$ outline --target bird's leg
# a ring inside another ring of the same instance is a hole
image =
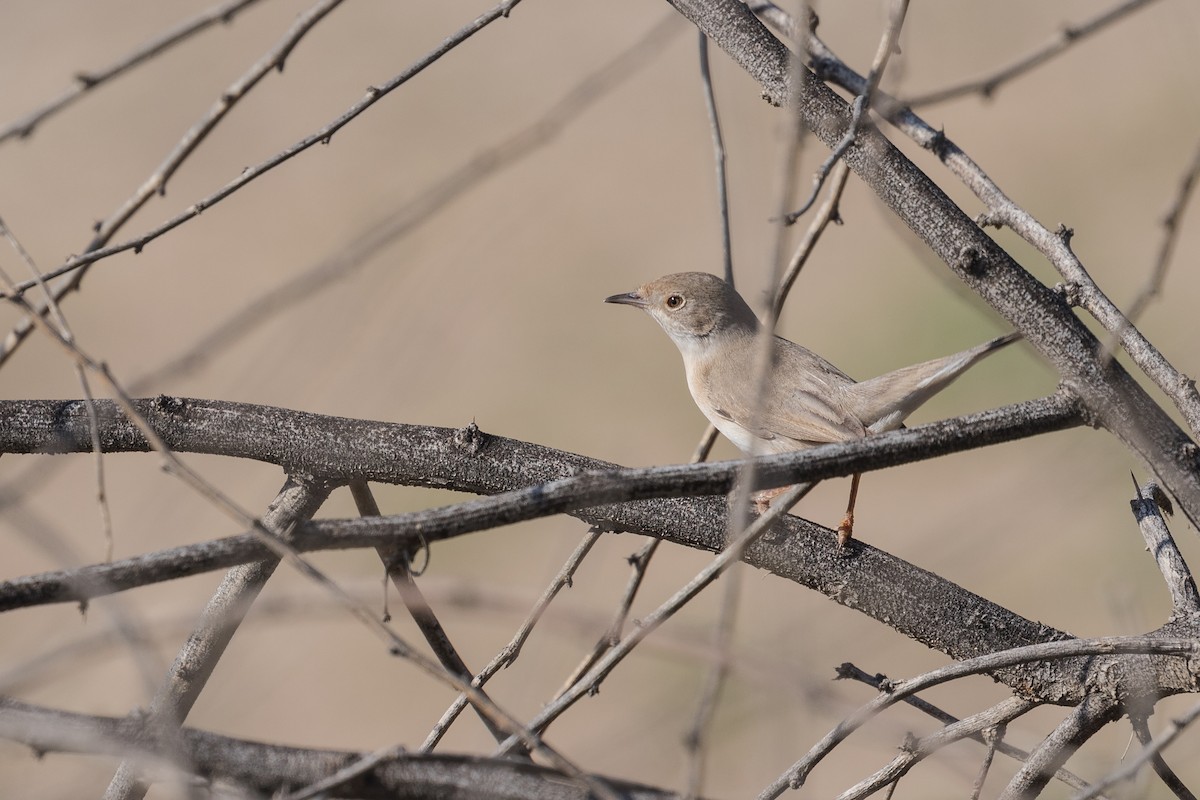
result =
[[[851,539],[853,534],[854,510],[860,481],[861,473],[857,473],[853,475],[847,509],[844,517],[837,530],[837,539],[840,547],[845,547]]]
[[[754,493],[752,497],[755,512],[760,515],[764,514],[768,509],[771,501],[776,497],[784,493],[792,487],[786,486],[771,489],[761,490]]]

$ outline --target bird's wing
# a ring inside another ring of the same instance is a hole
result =
[[[735,397],[710,396],[711,401],[721,415],[777,446],[772,449],[787,450],[824,443],[851,440],[865,435],[866,428],[853,414],[845,410],[840,398],[846,387],[853,385],[853,380],[821,357],[790,341],[776,337],[774,371],[756,419],[753,406],[745,401],[752,394],[743,388],[745,395],[740,402]]]

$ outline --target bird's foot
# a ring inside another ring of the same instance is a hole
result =
[[[838,546],[843,548],[847,546],[853,536],[853,532],[854,516],[852,512],[847,512],[837,530],[837,538]]]

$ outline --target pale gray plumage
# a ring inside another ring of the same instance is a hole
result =
[[[632,305],[645,310],[675,342],[683,357],[689,389],[698,407],[717,429],[745,452],[781,453],[829,442],[845,441],[900,427],[909,414],[983,357],[1021,337],[1019,333],[1008,334],[959,353],[899,369],[859,383],[815,353],[782,337],[773,337],[773,372],[760,399],[752,380],[760,324],[755,314],[734,288],[721,279],[705,273],[689,272],[669,275],[650,282],[629,293],[610,296],[604,302]],[[852,521],[851,508],[845,525]]]

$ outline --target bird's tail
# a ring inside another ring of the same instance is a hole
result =
[[[857,416],[873,433],[897,428],[908,415],[981,359],[1023,337],[1019,331],[1015,331],[958,353],[899,369],[851,386],[847,390]]]

